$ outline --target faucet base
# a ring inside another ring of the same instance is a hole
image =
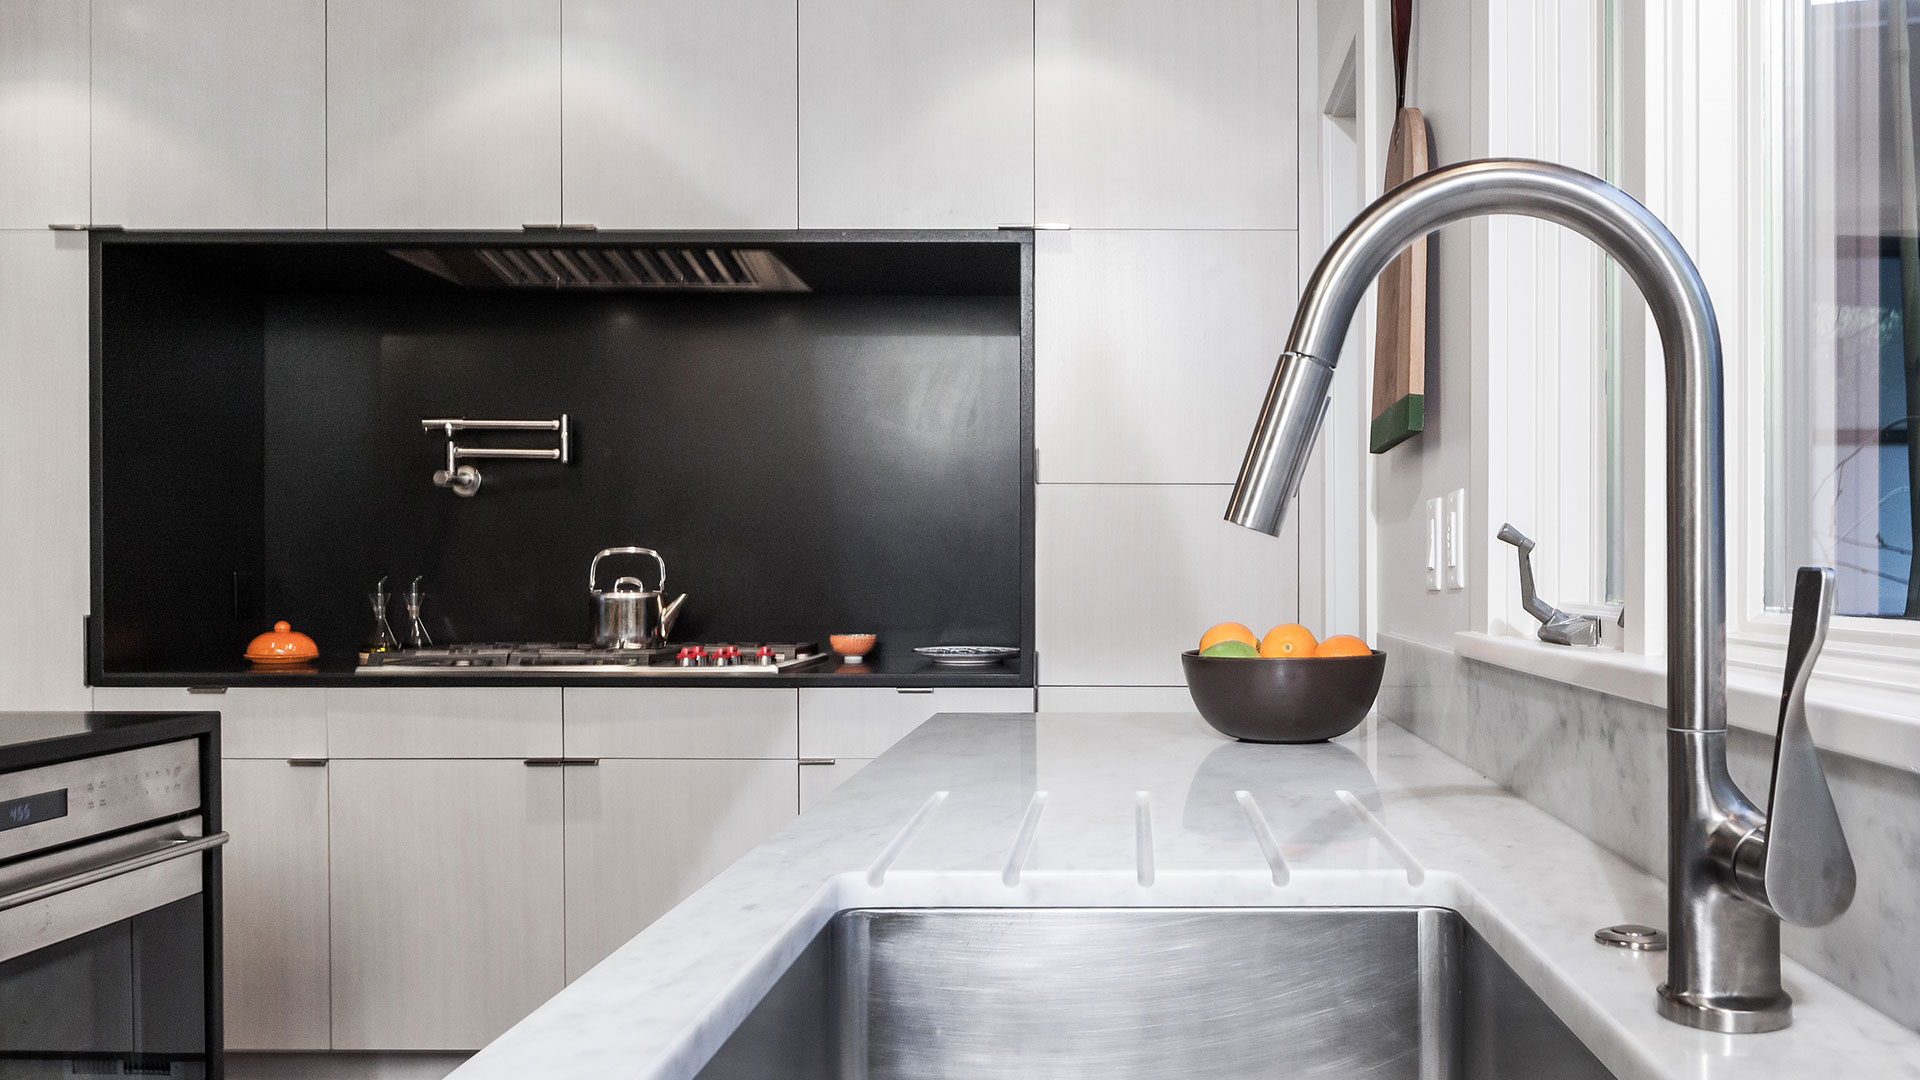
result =
[[[1727,997],[1709,1000],[1693,994],[1673,994],[1665,982],[1658,986],[1657,1008],[1660,1015],[1668,1020],[1698,1029],[1731,1034],[1758,1033],[1784,1029],[1792,1023],[1791,997],[1783,991],[1773,998],[1762,999]]]

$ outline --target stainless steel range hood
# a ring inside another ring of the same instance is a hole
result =
[[[396,248],[387,249],[392,256],[465,288],[502,288],[581,289],[609,291],[687,291],[793,293],[812,291],[773,250],[716,246],[614,245],[515,245]]]

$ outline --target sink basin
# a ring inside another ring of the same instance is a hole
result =
[[[699,1074],[701,1080],[789,1077],[810,1080],[1040,1077],[1157,1078],[1321,1077],[1496,1080],[1552,1076],[1560,1080],[1613,1077],[1456,912],[1438,907],[1377,908],[1074,909],[1060,908],[855,909],[834,916]]]

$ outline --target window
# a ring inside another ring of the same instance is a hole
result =
[[[1795,159],[1786,162],[1778,199],[1783,231],[1776,275],[1783,317],[1777,347],[1770,349],[1766,391],[1768,471],[1763,605],[1770,611],[1782,611],[1790,600],[1793,568],[1806,563],[1836,567],[1839,615],[1920,621],[1920,576],[1914,572],[1915,524],[1920,517],[1920,434],[1915,428],[1920,409],[1920,171],[1916,159],[1920,64],[1914,58],[1920,39],[1920,0],[1781,0],[1795,7],[1785,39],[1781,135]]]

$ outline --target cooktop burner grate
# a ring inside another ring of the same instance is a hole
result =
[[[503,643],[483,642],[407,649],[366,655],[356,671],[361,674],[471,674],[596,673],[633,675],[717,674],[724,675],[771,675],[803,668],[828,658],[815,643],[726,642],[720,643],[675,643],[643,648],[615,649],[568,642]]]

